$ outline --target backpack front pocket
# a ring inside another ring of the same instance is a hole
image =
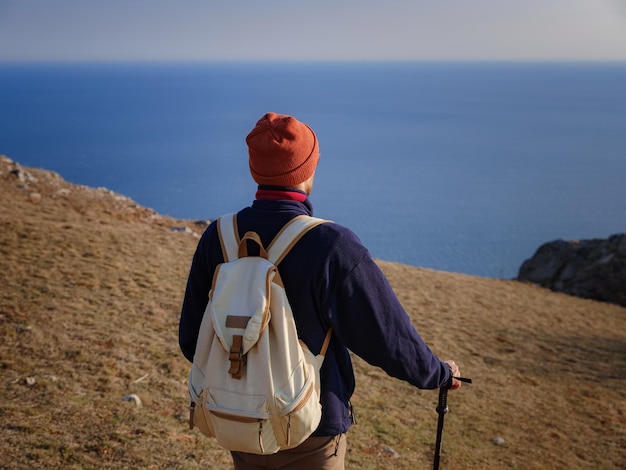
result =
[[[271,426],[270,419],[270,414],[267,408],[265,396],[250,395],[219,389],[207,389],[206,409],[219,444],[230,450],[259,454],[269,454],[277,452],[280,448]]]
[[[189,388],[190,406],[189,413],[190,411],[189,421],[190,429],[197,427],[201,433],[210,437],[215,437],[215,435],[209,418],[206,413],[206,411],[202,405],[204,401],[201,394],[199,395],[191,384],[190,381]]]
[[[275,400],[280,416],[280,424],[287,441],[282,444],[287,448],[292,448],[302,443],[317,427],[321,418],[321,407],[312,377],[309,375],[304,381],[302,388],[294,398],[293,393],[285,393],[277,392],[275,396]],[[296,372],[302,372],[305,364],[301,364],[302,369],[298,368]]]

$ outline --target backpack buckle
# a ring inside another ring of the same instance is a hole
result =
[[[242,379],[243,368],[246,363],[246,357],[243,353],[243,336],[239,335],[233,335],[233,342],[230,351],[229,356],[230,364],[230,368],[228,372],[234,379]]]

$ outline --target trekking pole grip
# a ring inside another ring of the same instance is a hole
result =
[[[439,394],[438,403],[436,410],[438,414],[442,415],[448,412],[447,402],[448,390],[452,387],[453,380],[457,380],[465,383],[472,384],[472,379],[463,377],[451,377],[449,381],[442,386],[439,390]]]
[[[450,387],[448,384],[446,384],[440,388],[439,391],[438,403],[436,408],[436,412],[440,415],[448,413],[447,400],[448,391]]]

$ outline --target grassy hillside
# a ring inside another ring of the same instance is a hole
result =
[[[159,469],[230,468],[229,455],[210,440],[187,428],[186,380],[189,366],[177,346],[177,323],[188,267],[202,227],[190,221],[167,219],[111,191],[71,185],[54,173],[21,167],[0,156],[0,454],[0,468],[148,468]],[[521,283],[426,270],[383,261],[379,262],[421,334],[441,358],[454,358],[475,383],[450,394],[444,434],[442,468],[481,469],[519,468],[528,469],[625,468],[626,457],[626,308],[557,294]],[[435,439],[437,391],[418,391],[355,358],[358,390],[353,400],[359,422],[349,434],[348,468],[377,469],[430,468]],[[188,226],[193,233],[171,230],[176,226]],[[142,405],[128,397],[134,393]]]

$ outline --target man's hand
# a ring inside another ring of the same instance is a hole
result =
[[[461,381],[454,379],[454,377],[460,377],[460,371],[458,365],[452,360],[448,360],[444,361],[449,367],[451,371],[452,377],[453,377],[451,386],[450,386],[449,390],[453,391],[456,390],[461,387],[462,383]]]

